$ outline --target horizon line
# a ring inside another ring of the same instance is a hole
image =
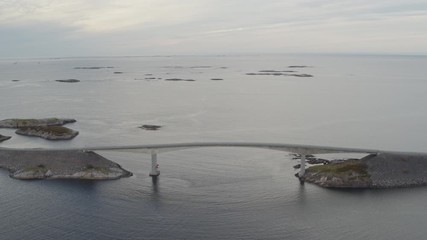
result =
[[[249,53],[217,53],[195,54],[161,54],[139,55],[94,55],[72,56],[40,56],[12,57],[0,57],[0,60],[30,59],[62,59],[85,58],[138,58],[171,57],[218,57],[241,56],[268,55],[300,55],[323,56],[389,56],[412,57],[427,57],[427,53],[414,54],[412,53],[382,53],[350,52],[346,53],[340,52],[335,53],[331,52],[307,53],[290,52],[286,53]]]

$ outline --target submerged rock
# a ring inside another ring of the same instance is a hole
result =
[[[146,130],[150,130],[152,131],[160,129],[162,126],[158,125],[143,125],[138,128],[140,128]]]
[[[60,126],[69,123],[73,123],[77,121],[74,119],[62,118],[64,119],[58,118],[45,118],[43,119],[5,119],[0,121],[0,128],[18,128],[27,127],[48,126]]]
[[[115,72],[113,73],[115,74],[123,74],[123,72],[117,71]]]
[[[27,127],[19,128],[15,133],[20,135],[31,136],[35,136],[50,140],[69,140],[77,136],[79,132],[65,127],[59,126],[37,126],[35,127]]]
[[[0,142],[2,142],[10,139],[12,137],[10,136],[4,136],[0,134]]]
[[[219,78],[211,78],[212,81],[220,81],[225,79]]]

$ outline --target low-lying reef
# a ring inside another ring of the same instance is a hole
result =
[[[34,150],[0,149],[0,168],[4,168],[8,170],[12,178],[27,180],[34,179],[75,179],[98,180],[106,180],[132,176],[132,173],[124,169],[118,164],[111,161],[91,151],[86,152],[73,150],[60,151]]]
[[[372,154],[360,159],[354,159],[343,161],[332,162],[328,164],[314,166],[307,168],[304,176],[299,178],[307,182],[316,184],[323,187],[334,188],[384,188],[403,187],[427,185],[427,155],[415,154],[383,153]]]
[[[105,67],[101,66],[101,67],[96,66],[94,67],[74,67],[74,69],[85,69],[89,70],[104,69],[111,69],[115,67],[111,66],[107,66]]]
[[[191,81],[191,82],[196,80],[192,79],[188,79],[174,78],[167,78],[169,79],[165,79],[165,81]]]
[[[57,81],[55,82],[68,83],[76,83],[81,81],[77,79],[59,79],[54,81]]]
[[[257,73],[246,73],[246,75],[255,76],[285,76],[302,77],[313,77],[313,75],[309,74],[292,74],[280,72],[259,72]]]
[[[288,68],[307,68],[310,66],[302,65],[292,65],[288,66]]]

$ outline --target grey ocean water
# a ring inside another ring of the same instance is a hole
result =
[[[426,152],[427,104],[427,57],[392,56],[247,55],[235,56],[193,56],[35,59],[0,59],[0,118],[71,117],[79,121],[68,126],[81,132],[71,142],[54,142],[15,135],[12,130],[0,129],[0,134],[14,136],[11,140],[1,143],[0,147],[40,147],[47,148],[189,142],[232,141],[291,143],[404,151]],[[134,153],[104,152],[100,153],[134,173],[134,177],[113,181],[22,181],[10,179],[4,169],[0,173],[0,239],[289,239],[423,239],[427,233],[425,226],[427,219],[427,189],[423,187],[407,189],[342,191],[324,189],[308,184],[301,186],[293,175],[295,162],[287,153],[264,150],[235,148],[202,148],[159,154],[161,176],[156,184],[149,179],[150,156]],[[292,70],[315,76],[311,78],[285,76],[255,76],[245,75],[262,70]],[[144,131],[137,127],[143,124],[157,124],[165,126],[159,131]],[[80,79],[80,83],[58,83],[55,79]],[[194,79],[195,81],[163,81],[168,78]],[[96,69],[75,69],[75,67],[115,67]],[[305,65],[310,67],[290,69],[289,65]]]

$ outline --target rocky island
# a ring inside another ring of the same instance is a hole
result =
[[[306,182],[313,183],[320,186],[330,188],[382,188],[405,187],[427,185],[427,155],[417,154],[389,153],[370,154],[362,159],[355,159],[322,165],[318,165],[307,168],[304,176],[299,179]]]
[[[76,179],[99,180],[106,180],[132,176],[132,173],[123,169],[120,165],[109,160],[91,151],[63,150],[30,150],[8,149],[0,148],[0,168],[4,168],[8,170],[12,178],[21,179]]]
[[[73,119],[47,118],[43,119],[7,119],[0,121],[0,128],[17,128],[15,133],[21,135],[31,136],[35,136],[50,140],[68,140],[73,138],[77,136],[79,132],[62,126],[63,125],[69,123],[73,123],[77,120]]]
[[[59,126],[38,126],[36,127],[27,127],[19,128],[15,133],[20,135],[40,137],[49,140],[69,140],[75,137],[79,134],[79,132],[65,127]]]

